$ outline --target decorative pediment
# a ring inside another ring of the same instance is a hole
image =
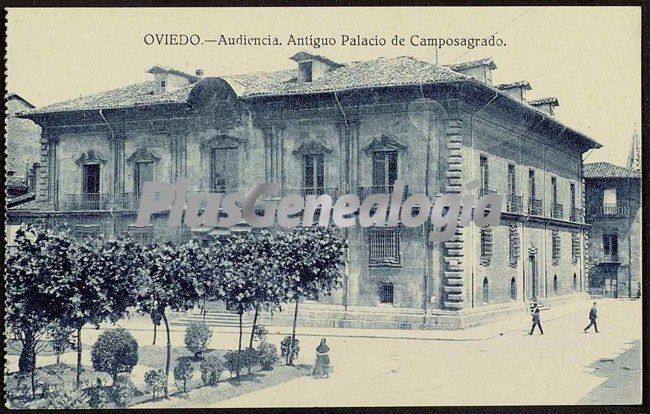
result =
[[[399,141],[392,135],[383,134],[379,137],[375,137],[368,145],[363,148],[363,151],[369,154],[372,152],[377,151],[403,150],[408,147]]]
[[[147,162],[159,162],[160,158],[152,152],[149,148],[141,147],[134,152],[127,160],[128,163]]]
[[[323,145],[321,142],[313,140],[302,143],[295,151],[294,149],[293,154],[301,156],[313,154],[329,154],[332,150]]]
[[[86,152],[82,153],[82,155],[75,161],[77,165],[100,164],[106,163],[106,160],[97,155],[94,150],[89,150]]]
[[[203,143],[203,147],[208,149],[215,148],[230,148],[237,147],[246,142],[246,140],[242,138],[229,135],[217,135],[205,140]]]

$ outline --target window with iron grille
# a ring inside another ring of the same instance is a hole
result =
[[[576,265],[579,261],[580,257],[580,237],[578,232],[572,232],[572,263]]]
[[[509,248],[510,266],[514,268],[517,264],[520,253],[520,241],[519,234],[518,230],[516,226],[509,226]]]
[[[149,244],[153,242],[153,227],[141,227],[129,226],[128,233],[129,237],[134,241],[141,244]]]
[[[391,283],[381,283],[379,287],[379,297],[380,303],[393,304],[394,302],[394,285]]]
[[[369,228],[367,231],[368,236],[369,254],[369,263],[372,265],[400,265],[400,259],[399,230],[396,228]]]
[[[486,227],[481,229],[481,241],[480,239],[481,247],[481,264],[486,266],[489,265],[490,261],[492,257],[493,249],[493,231],[491,227]]]
[[[552,263],[553,265],[557,265],[559,263],[561,247],[560,244],[560,236],[559,231],[553,229],[552,234]]]

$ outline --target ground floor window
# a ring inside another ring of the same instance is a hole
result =
[[[485,303],[489,303],[489,290],[488,279],[486,278],[484,278],[482,288],[482,302]]]
[[[577,276],[574,272],[573,277],[573,291],[574,293],[577,292],[578,286],[577,280]]]
[[[511,298],[512,300],[516,300],[516,281],[514,277],[512,277],[510,285],[510,292]]]
[[[555,294],[558,294],[558,279],[557,275],[554,275],[553,282],[553,289]]]
[[[379,287],[379,295],[380,303],[385,304],[394,304],[394,285],[391,283],[381,283]]]
[[[380,265],[385,264],[400,265],[400,259],[399,230],[396,228],[381,229],[377,228],[370,228],[367,233],[368,237],[369,255],[369,263],[372,265]]]

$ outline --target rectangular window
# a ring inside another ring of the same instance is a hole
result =
[[[572,232],[572,263],[576,265],[579,261],[580,257],[580,236],[578,232]]]
[[[493,247],[493,233],[492,228],[486,227],[481,229],[480,238],[481,260],[481,264],[488,265],[492,257]]]
[[[306,194],[323,194],[324,180],[324,156],[321,154],[309,154],[304,156],[303,165],[303,185],[306,191]]]
[[[83,166],[83,194],[98,194],[100,191],[100,164],[88,164]]]
[[[571,213],[573,214],[576,208],[576,187],[574,183],[571,183],[570,186],[570,203]]]
[[[515,166],[509,163],[508,168],[508,195],[516,195],[516,179]]]
[[[143,187],[145,182],[149,181],[153,181],[153,162],[136,162],[134,166],[134,190],[139,197],[142,193]]]
[[[552,256],[553,264],[557,264],[559,261],[561,253],[561,249],[560,240],[561,242],[559,231],[553,229],[552,234]]]
[[[378,190],[382,190],[377,192],[389,192],[389,189],[397,179],[397,175],[398,169],[397,164],[398,158],[397,151],[374,151],[373,156],[372,172],[373,186]]]
[[[238,148],[213,148],[211,155],[210,175],[211,183],[211,192],[229,192],[237,189],[238,179]]]
[[[481,189],[485,190],[489,189],[489,173],[488,160],[486,156],[480,156],[480,171],[481,177],[480,175],[481,183]]]
[[[535,176],[535,171],[533,170],[529,170],[528,183],[529,181],[529,197],[531,200],[536,198]]]
[[[603,245],[604,261],[618,261],[618,234],[613,233],[611,234],[603,234]]]
[[[400,255],[399,232],[398,228],[388,228],[384,229],[378,228],[368,228],[369,262],[370,264],[379,265],[385,264],[400,265]]]
[[[520,252],[520,241],[519,234],[518,230],[516,226],[509,226],[509,235],[510,243],[509,247],[510,265],[514,267],[517,264]]]
[[[603,191],[603,214],[617,214],[617,195],[616,188],[608,188]]]
[[[552,206],[556,205],[558,200],[557,195],[557,178],[555,177],[551,177],[551,200]]]
[[[394,304],[394,285],[390,283],[382,283],[379,287],[379,295],[380,303],[385,304]]]

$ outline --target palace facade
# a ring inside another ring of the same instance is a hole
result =
[[[554,118],[555,97],[529,101],[524,97],[531,85],[524,81],[492,86],[495,64],[491,58],[449,66],[437,66],[408,56],[343,63],[303,51],[291,57],[293,69],[213,78],[154,65],[148,72],[152,80],[32,110],[19,115],[42,126],[40,159],[35,202],[8,210],[8,225],[37,221],[51,227],[67,225],[80,235],[102,233],[113,237],[127,232],[145,241],[198,237],[226,231],[166,227],[166,213],[157,214],[150,229],[133,227],[143,183],[152,179],[173,183],[182,178],[188,179],[190,192],[245,192],[260,182],[280,182],[283,194],[356,194],[388,193],[397,178],[406,182],[405,196],[423,192],[433,200],[438,193],[465,193],[464,185],[478,178],[481,184],[476,196],[496,192],[505,196],[500,226],[481,229],[471,225],[457,230],[453,240],[438,244],[428,242],[429,222],[418,228],[350,228],[342,231],[350,246],[343,288],[302,312],[308,324],[331,326],[424,328],[458,328],[475,324],[512,311],[522,311],[531,299],[549,303],[583,297],[587,284],[582,153],[601,145]]]

